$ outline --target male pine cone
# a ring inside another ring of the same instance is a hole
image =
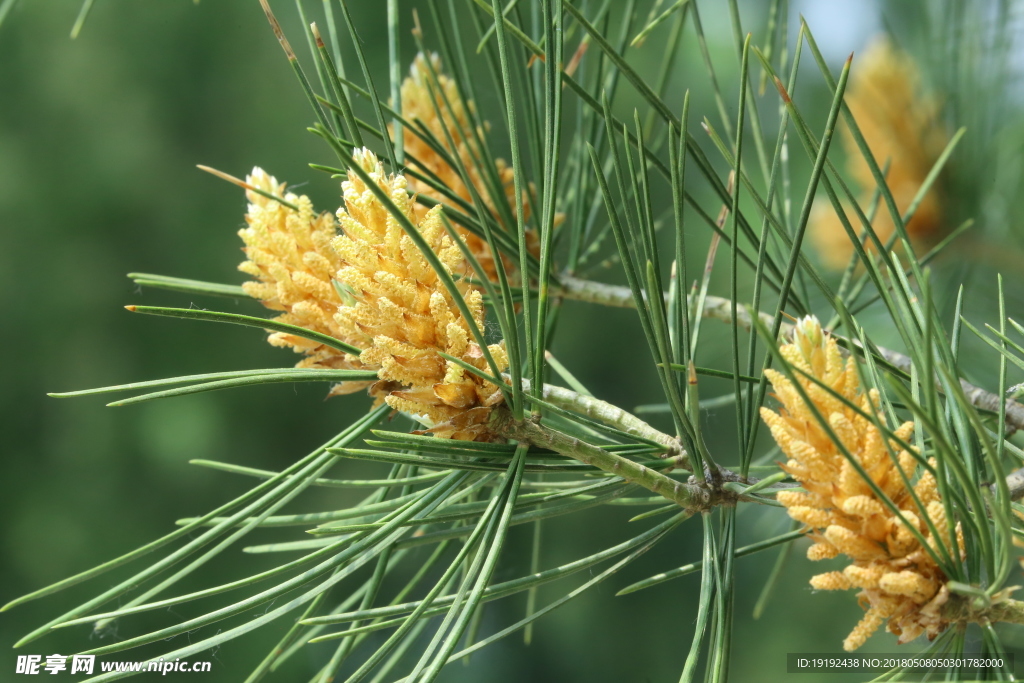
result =
[[[964,543],[959,523],[952,534],[934,477],[927,468],[918,476],[919,456],[885,436],[870,416],[885,424],[877,390],[863,391],[854,357],[843,360],[836,341],[827,335],[814,317],[806,317],[795,325],[793,342],[780,347],[781,356],[796,370],[803,371],[859,409],[860,413],[803,374],[795,374],[807,400],[784,374],[770,369],[765,371],[783,408],[776,412],[764,407],[760,413],[789,462],[781,467],[800,483],[805,492],[783,491],[777,497],[792,518],[806,525],[814,542],[808,551],[808,558],[817,561],[844,555],[851,561],[843,570],[819,574],[811,579],[812,587],[822,590],[861,589],[857,599],[867,612],[843,643],[847,652],[857,649],[888,619],[888,628],[903,644],[924,634],[933,639],[948,626],[942,607],[948,600],[947,577],[935,558],[944,556],[955,562],[963,560]],[[907,443],[914,426],[908,421],[893,431],[894,436]],[[822,426],[811,407],[826,420],[842,448]],[[940,538],[932,535],[931,528],[938,530]]]
[[[487,427],[491,409],[503,401],[499,388],[439,354],[445,353],[481,370],[490,369],[471,330],[484,328],[484,312],[481,290],[461,278],[455,284],[473,318],[467,321],[437,273],[396,219],[358,175],[350,171],[342,186],[344,204],[337,212],[337,222],[328,214],[314,215],[309,198],[288,193],[282,198],[300,210],[249,190],[248,227],[240,231],[248,259],[238,267],[258,280],[244,284],[246,291],[272,309],[284,311],[279,320],[328,334],[363,350],[358,356],[337,351],[293,335],[271,334],[271,344],[291,347],[307,356],[299,366],[373,369],[380,379],[369,386],[370,395],[420,419],[435,436],[465,440],[492,440]],[[417,217],[404,175],[387,175],[376,155],[365,149],[354,152],[354,160],[417,230],[449,274],[465,274],[470,270],[459,248],[443,229],[440,204]],[[279,196],[285,188],[258,168],[246,180],[249,184]],[[487,347],[500,372],[508,364],[502,343]],[[346,384],[331,393],[349,393],[369,383]]]

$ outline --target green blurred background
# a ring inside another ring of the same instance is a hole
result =
[[[256,164],[308,193],[322,210],[338,205],[337,184],[306,164],[334,162],[325,145],[305,131],[312,114],[256,2],[99,2],[77,41],[67,37],[78,2],[20,2],[0,30],[0,291],[8,292],[0,328],[3,350],[0,398],[4,469],[0,482],[0,603],[117,556],[171,530],[175,519],[205,512],[247,489],[253,481],[189,466],[188,459],[206,458],[277,470],[310,451],[368,408],[362,394],[323,401],[323,387],[299,384],[237,390],[116,409],[104,407],[104,398],[52,399],[45,393],[185,374],[290,365],[296,358],[270,346],[254,330],[129,315],[124,304],[201,306],[261,314],[255,303],[201,299],[133,287],[124,274],[137,271],[236,283],[244,202],[241,191],[194,168],[201,163],[241,176]],[[699,574],[619,599],[613,592],[632,581],[700,558],[700,528],[693,519],[620,575],[540,621],[529,648],[515,635],[443,673],[444,681],[676,681],[692,635]],[[764,616],[755,622],[750,615],[777,550],[739,560],[734,665],[735,681],[786,680],[785,652],[835,652],[861,613],[852,594],[812,594],[806,580],[819,570],[804,559],[798,544]],[[597,394],[627,408],[659,400],[655,375],[631,366],[649,362],[640,328],[633,313],[568,302],[553,351]],[[84,627],[59,631],[16,652],[9,646],[27,632],[114,582],[107,576],[0,615],[0,680],[14,680],[15,654],[71,653],[106,642]],[[554,520],[545,529],[543,566],[554,566],[629,537],[630,508],[611,508]],[[822,41],[837,61],[883,25],[872,2],[836,3],[833,14],[802,5],[831,37]],[[241,681],[283,631],[280,622],[194,659],[214,659],[214,672],[192,680]],[[716,116],[696,46],[688,31],[669,93],[678,102],[684,87],[694,87],[693,120]],[[379,85],[387,82],[383,3],[351,3]],[[725,8],[704,2],[705,25],[723,85],[736,81],[735,53]],[[181,593],[270,567],[264,557],[240,553],[241,543],[180,587]],[[740,546],[786,530],[789,522],[777,510],[758,507],[740,511]],[[507,580],[528,571],[529,529],[517,527],[495,580]],[[331,652],[329,645],[297,655],[274,680],[306,681]],[[123,620],[105,638],[121,638],[195,612],[187,605],[167,613]],[[734,441],[731,410],[706,415],[711,451],[726,452]],[[485,634],[522,615],[519,598],[487,605],[483,625]],[[296,512],[345,505],[354,493],[311,492],[292,507]],[[800,94],[820,126],[822,90],[810,64]],[[691,273],[702,267],[708,235],[693,222]],[[298,52],[307,57],[291,4],[277,8]],[[108,658],[144,658],[183,644],[178,640]],[[346,477],[384,472],[367,465],[343,463],[332,475]],[[953,263],[938,266],[946,282],[958,282],[975,272]],[[724,348],[725,328],[709,321],[707,349]],[[635,64],[650,75],[660,54],[639,49]],[[753,28],[764,25],[759,2],[746,4],[743,17]],[[882,634],[868,643],[867,650],[893,652],[895,638]],[[564,593],[571,581],[543,588],[541,602]],[[857,680],[863,676],[804,676],[800,682]],[[1017,272],[1009,273],[1011,306],[1021,299]],[[702,350],[702,364],[727,367],[727,359]],[[705,397],[730,391],[726,383],[707,382]],[[411,3],[402,3],[403,36],[409,33]],[[725,268],[713,282],[712,293],[726,293]],[[625,116],[635,103],[626,89],[618,107]],[[796,187],[807,172],[795,147]],[[494,98],[483,98],[479,106],[496,118]],[[1007,630],[1008,644],[1024,643],[1024,636]],[[775,94],[769,89],[765,109],[773,117]],[[270,533],[251,537],[261,541],[291,536]],[[413,55],[411,38],[403,48],[407,62]],[[619,281],[614,270],[593,276]],[[1011,182],[1003,198],[1020,189]]]

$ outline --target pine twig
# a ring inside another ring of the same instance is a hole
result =
[[[561,408],[574,411],[618,429],[625,433],[658,443],[667,449],[666,457],[680,456],[680,467],[689,468],[688,455],[677,439],[656,429],[638,417],[608,402],[561,387],[545,384],[543,390],[542,399]],[[524,390],[529,390],[529,381],[523,379]]]
[[[1024,601],[1014,600],[1002,594],[1010,591],[1003,591],[992,598],[968,595],[950,594],[948,600],[942,607],[942,616],[950,621],[960,623],[975,623],[984,624],[1001,622],[1017,624],[1024,624]]]
[[[660,472],[543,425],[531,417],[518,422],[507,409],[496,410],[489,426],[491,430],[508,438],[546,448],[596,467],[607,473],[621,477],[624,481],[640,486],[657,494],[693,513],[709,510],[718,505],[734,505],[740,497],[727,489],[707,487],[675,480]],[[674,461],[668,468],[675,467]]]
[[[561,286],[556,295],[569,299],[616,307],[633,308],[635,304],[630,290],[626,287],[585,280],[562,274],[559,279]],[[972,405],[983,410],[998,412],[1000,405],[999,395],[961,379],[960,384]],[[729,324],[733,324],[732,303],[729,299],[707,295],[702,316]],[[1011,399],[1006,399],[1007,436],[1024,427],[1024,405]],[[912,360],[904,354],[878,346],[880,355],[896,368],[909,373],[912,365]],[[749,331],[753,326],[753,314],[747,306],[737,305],[736,324]],[[756,313],[767,326],[771,325],[773,317],[763,312]],[[784,337],[791,329],[791,324],[783,323],[779,333]]]

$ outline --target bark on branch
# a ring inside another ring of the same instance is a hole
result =
[[[609,306],[633,308],[635,304],[630,290],[626,287],[590,281],[564,275],[560,279],[561,287],[556,294],[565,298]],[[960,383],[969,401],[975,406],[984,410],[999,412],[1001,397],[961,378]],[[714,319],[733,325],[732,304],[730,299],[708,295],[705,300],[704,317]],[[1024,427],[1024,405],[1011,399],[1006,399],[1006,414],[1007,436]],[[879,352],[889,363],[905,372],[910,372],[913,360],[901,353],[880,347]],[[749,331],[753,328],[753,313],[747,306],[737,305],[736,324]],[[768,328],[773,322],[772,316],[762,312],[756,312]],[[792,326],[784,322],[780,333],[786,335]]]

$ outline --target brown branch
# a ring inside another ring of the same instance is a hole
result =
[[[963,379],[960,379],[960,384],[969,402],[977,408],[998,413],[1000,409],[1001,399],[999,395],[978,387]],[[1010,436],[1018,430],[1024,428],[1024,406],[1016,401],[1006,398],[1006,435]],[[900,353],[879,347],[880,354],[893,365],[903,371],[909,373],[913,364],[910,358]]]
[[[584,280],[563,274],[559,279],[561,286],[556,294],[565,298],[616,307],[636,307],[631,292],[627,287]],[[961,378],[960,385],[971,404],[983,410],[998,412],[1001,404],[1001,397]],[[733,325],[732,303],[729,299],[708,295],[705,300],[704,317],[715,319]],[[1007,436],[1024,427],[1024,405],[1008,398],[1006,402],[1006,414]],[[879,354],[891,364],[909,374],[913,361],[902,353],[878,347]],[[735,323],[749,332],[753,326],[753,316],[749,307],[738,305]],[[766,313],[756,313],[767,326],[771,327],[774,318]],[[780,329],[780,334],[786,336],[793,326],[785,322]]]

